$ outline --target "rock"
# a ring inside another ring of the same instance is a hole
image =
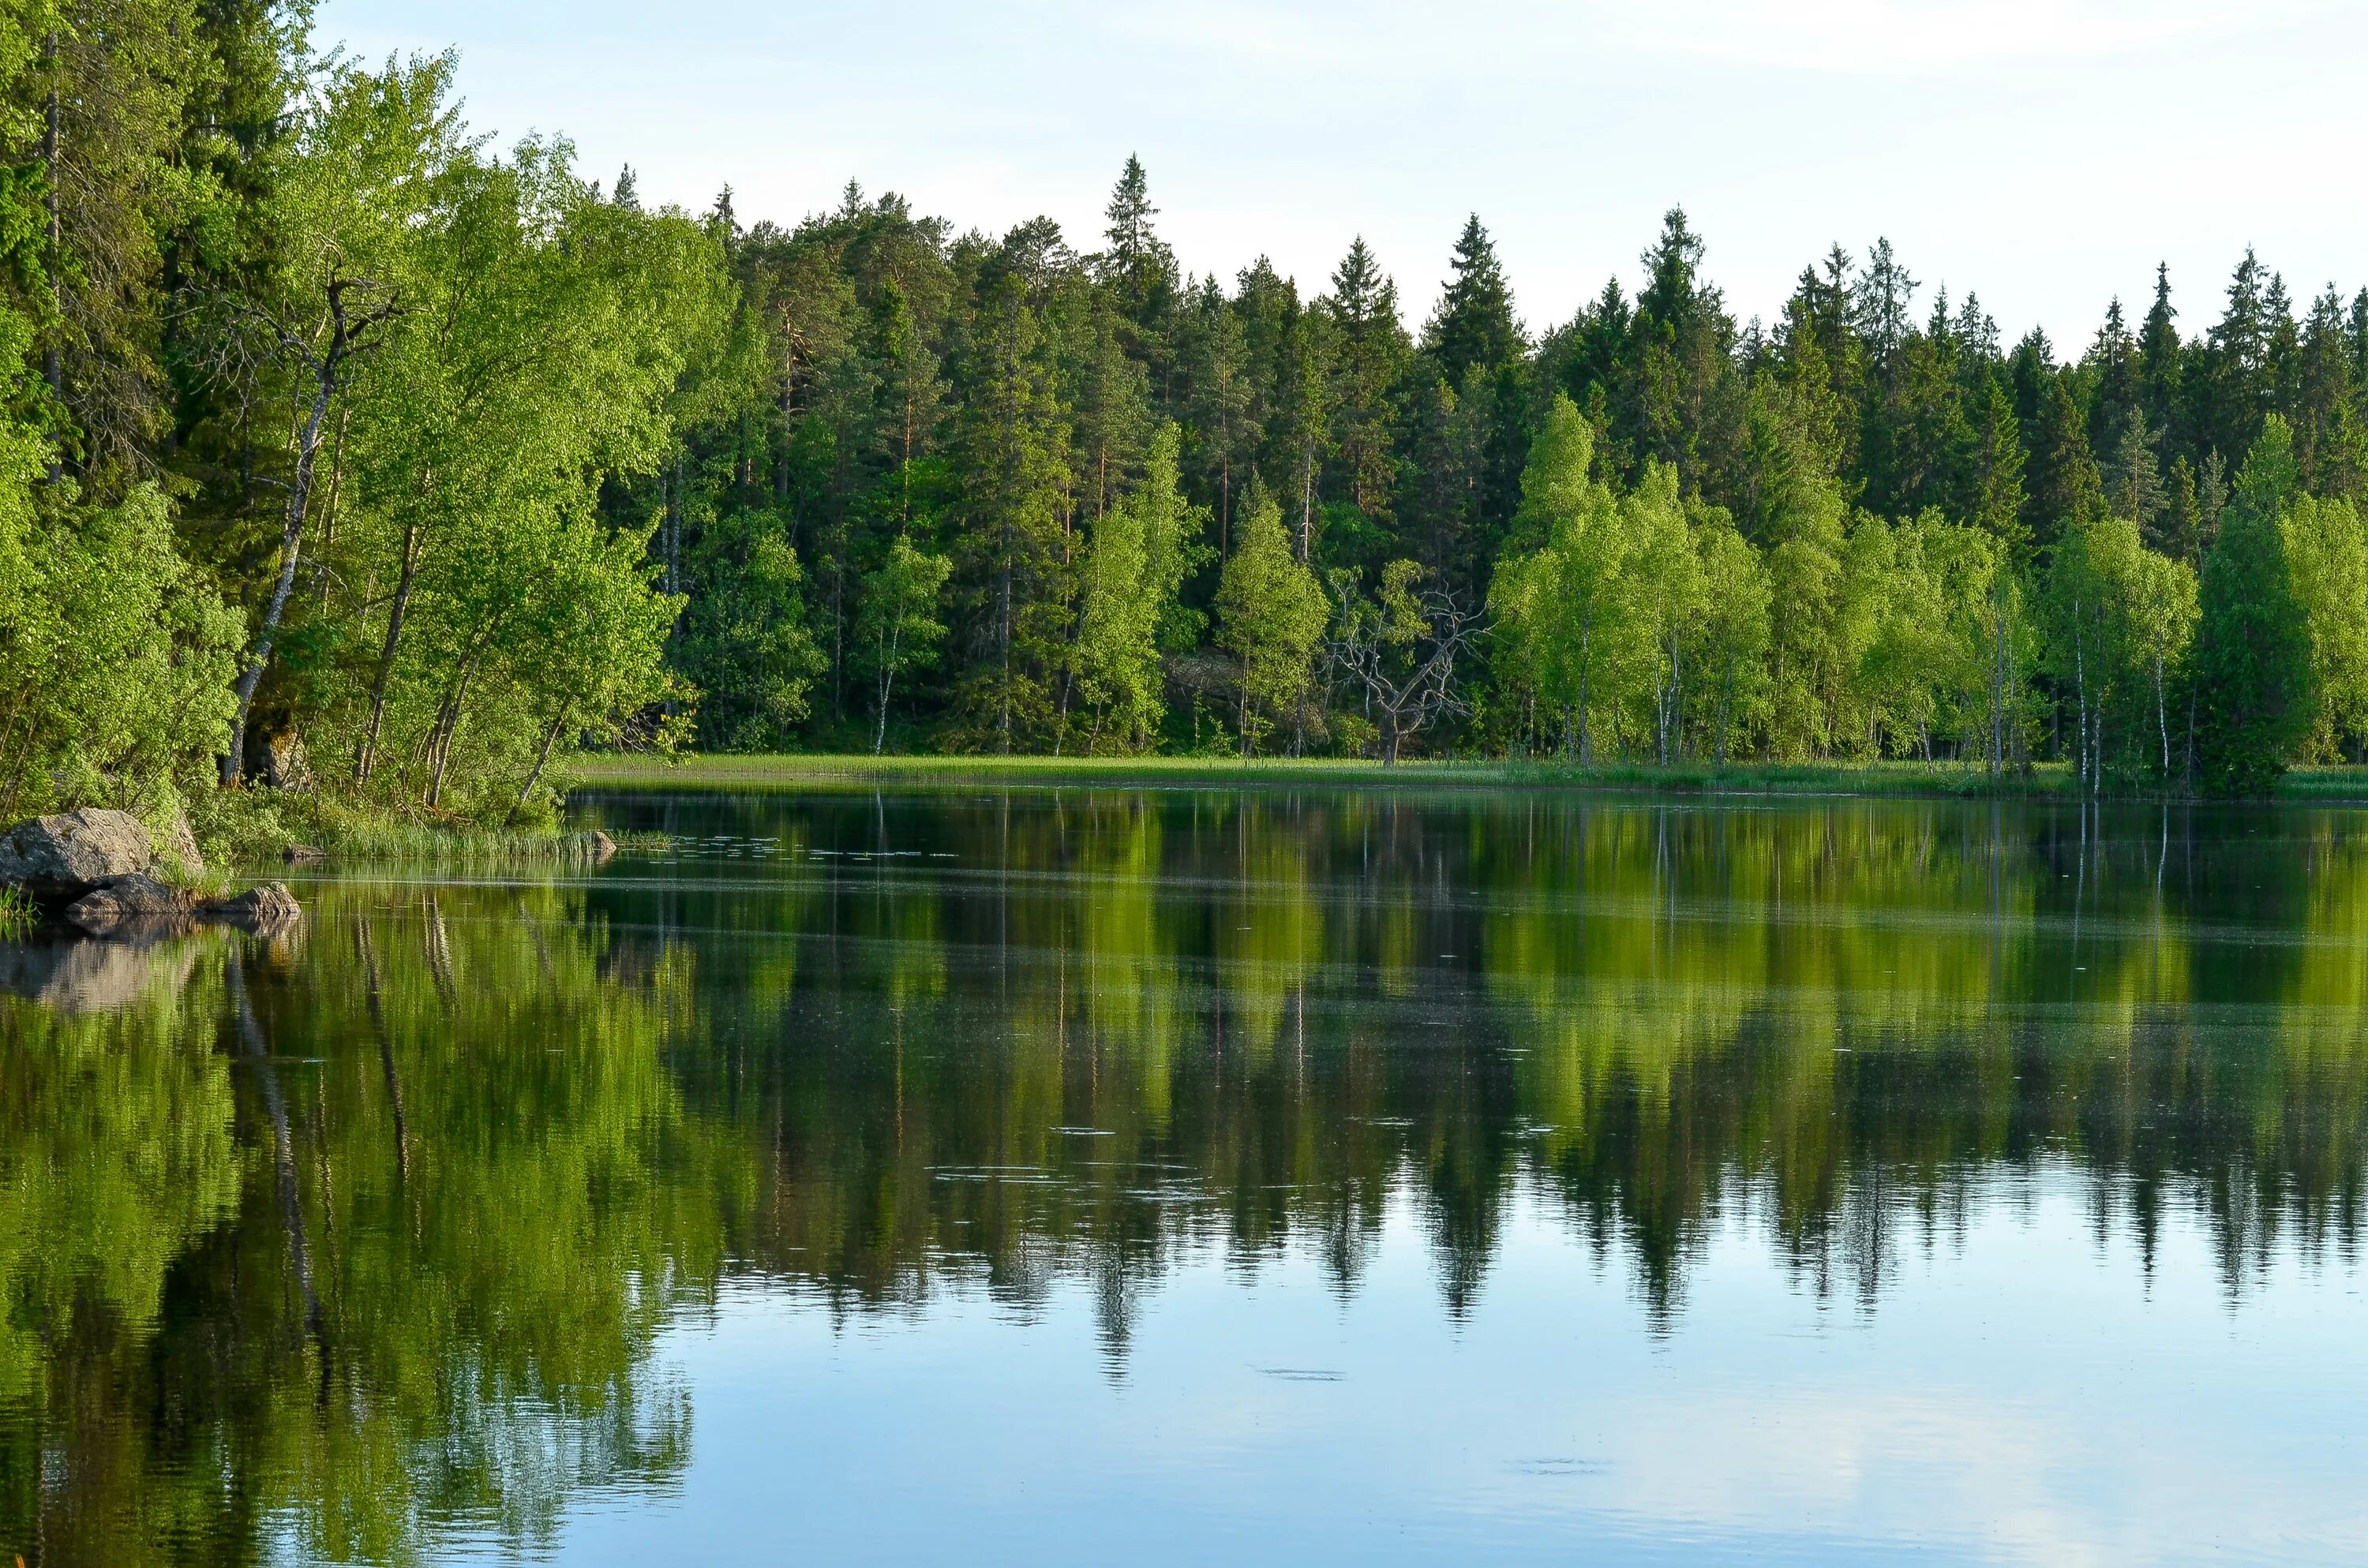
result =
[[[20,885],[38,897],[54,900],[75,900],[111,878],[147,874],[154,858],[147,829],[136,817],[115,810],[87,809],[21,822],[0,836],[0,882]]]
[[[618,852],[616,843],[604,832],[594,830],[574,835],[579,851],[597,865],[605,863]]]
[[[271,789],[293,792],[312,790],[314,780],[302,738],[291,729],[274,729],[260,725],[250,727],[245,771],[249,780]]]
[[[187,926],[195,900],[185,891],[169,887],[142,873],[111,878],[67,907],[64,920],[91,936],[112,937],[140,932],[165,933]]]
[[[302,845],[290,845],[282,852],[283,862],[292,866],[310,866],[323,864],[326,858],[324,852],[316,846]]]
[[[301,920],[301,907],[283,883],[267,883],[230,898],[211,901],[198,906],[197,913],[202,919],[232,926],[249,932],[268,933],[284,930]]]

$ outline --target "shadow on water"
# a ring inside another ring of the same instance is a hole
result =
[[[1106,1357],[1122,1373],[1140,1306],[1186,1260],[1219,1256],[1247,1278],[1298,1248],[1348,1297],[1366,1289],[1393,1210],[1418,1220],[1441,1312],[1461,1318],[1485,1295],[1515,1204],[1541,1203],[1575,1244],[1629,1278],[1648,1333],[1682,1327],[1691,1278],[1720,1228],[1747,1225],[1804,1293],[1874,1313],[1906,1259],[1947,1254],[1982,1211],[2065,1183],[2151,1267],[2169,1216],[2204,1226],[2233,1312],[2280,1258],[2355,1255],[2368,1096],[2368,818],[2327,812],[2226,812],[1868,802],[1759,808],[1569,799],[1042,791],[905,796],[620,797],[578,802],[588,821],[672,835],[672,849],[534,884],[322,881],[295,937],[0,950],[0,1551],[49,1562],[424,1561],[455,1529],[537,1551],[585,1496],[677,1486],[690,1447],[689,1394],[653,1351],[667,1323],[712,1312],[725,1283],[780,1293],[843,1318],[969,1292],[1030,1312],[1067,1283],[1089,1290]]]

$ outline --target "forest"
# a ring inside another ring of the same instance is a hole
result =
[[[1410,326],[1395,279],[1360,239],[1311,288],[1258,259],[1227,280],[1186,269],[1161,237],[1146,170],[1125,159],[1099,234],[1070,236],[1044,217],[970,233],[859,187],[792,226],[643,204],[632,174],[589,179],[564,138],[496,146],[464,122],[451,55],[366,62],[314,40],[307,8],[263,0],[16,0],[0,17],[0,812],[300,789],[447,820],[547,821],[568,758],[585,749],[1532,757],[1573,764],[1915,759],[2006,776],[2046,765],[2081,790],[2260,795],[2293,764],[2361,760],[2368,744],[2368,290],[2296,295],[2250,252],[2183,317],[2166,267],[2079,346],[2004,335],[1975,296],[1925,290],[1886,241],[1814,259],[1774,321],[1735,321],[1682,210],[1571,321],[1531,326],[1478,215],[1452,238],[1437,307]]]

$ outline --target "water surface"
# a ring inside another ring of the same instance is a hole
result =
[[[2368,1072],[2368,815],[1862,802],[1668,803],[1554,795],[1093,790],[586,797],[582,820],[668,838],[587,875],[317,878],[298,936],[0,953],[0,1563],[1115,1562],[2318,1562],[2368,1557],[2368,1317],[2359,1255]]]

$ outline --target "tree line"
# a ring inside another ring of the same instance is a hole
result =
[[[1704,243],[1673,209],[1629,294],[1616,278],[1567,324],[1532,335],[1477,217],[1457,237],[1438,305],[1417,333],[1403,323],[1395,286],[1360,240],[1315,294],[1259,259],[1231,282],[1185,274],[1157,234],[1144,167],[1130,159],[1112,194],[1099,250],[1076,252],[1047,220],[965,236],[850,186],[836,211],[727,234],[743,304],[767,334],[775,400],[728,426],[691,431],[683,579],[693,599],[676,665],[703,692],[702,743],[741,748],[874,744],[1057,752],[1223,748],[1647,760],[1952,758],[1998,770],[2059,758],[2087,785],[2259,792],[2291,761],[2358,758],[2368,737],[2368,536],[2361,523],[2368,297],[2328,290],[2298,312],[2282,279],[2247,254],[2209,330],[2182,335],[2166,268],[2135,326],[2117,301],[2084,351],[2064,356],[2036,329],[2009,346],[1975,297],[1930,299],[1886,242],[1805,267],[1778,321],[1738,324],[1703,270]],[[802,562],[805,639],[777,641],[768,680],[747,647],[705,629],[761,622],[735,612],[751,539],[778,539]]]
[[[2367,292],[2297,300],[2248,252],[2201,332],[2184,332],[2165,268],[2141,317],[2116,302],[2077,353],[2033,330],[2009,345],[1975,297],[1926,292],[1885,241],[1807,266],[1775,321],[1736,322],[1682,211],[1570,322],[1531,331],[1477,216],[1455,238],[1437,307],[1410,330],[1395,281],[1361,239],[1313,290],[1259,258],[1229,281],[1187,271],[1160,236],[1145,170],[1130,157],[1088,249],[1041,217],[990,236],[860,190],[791,227],[643,206],[629,170],[603,188],[559,139],[495,149],[459,119],[450,56],[367,64],[313,45],[303,10],[251,0],[44,0],[0,17],[0,358],[12,369],[0,425],[0,808],[264,778],[478,814],[547,811],[552,762],[577,746],[1543,756],[1577,763],[1922,758],[2007,770],[2055,760],[2086,787],[2260,793],[2291,762],[2360,758],[2368,745]]]

